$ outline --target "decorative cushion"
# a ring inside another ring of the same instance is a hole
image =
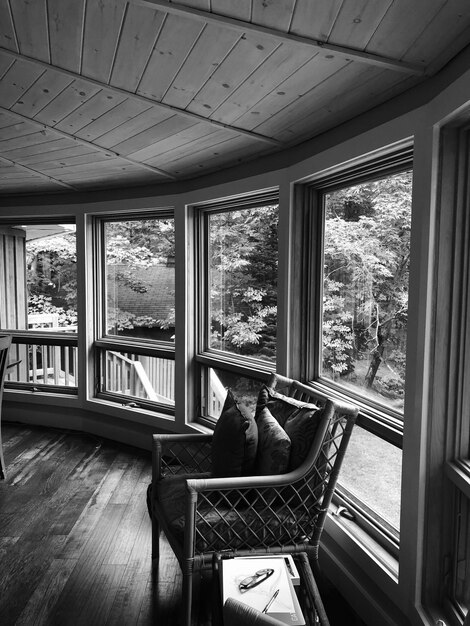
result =
[[[229,390],[220,416],[218,420],[213,433],[211,454],[212,458],[212,472],[214,477],[232,477],[252,474],[256,457],[258,442],[258,429],[254,418],[246,407],[237,403],[231,391]]]
[[[304,407],[297,409],[290,415],[285,423],[284,428],[291,441],[291,447],[288,471],[294,470],[301,465],[307,456],[314,439],[319,424],[322,416],[322,409],[313,409]]]
[[[272,414],[268,408],[264,407],[260,412],[257,419],[258,431],[258,449],[255,470],[257,475],[268,475],[285,473],[288,468],[291,444],[290,438]]]
[[[314,404],[303,402],[277,392],[273,389],[264,385],[260,390],[257,403],[255,418],[257,421],[261,411],[264,407],[268,408],[271,413],[276,419],[283,428],[286,422],[289,417],[300,409],[318,410],[318,406]]]

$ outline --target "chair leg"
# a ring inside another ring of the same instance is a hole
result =
[[[160,526],[158,522],[155,518],[155,516],[152,516],[152,567],[158,567],[159,561],[160,549],[159,551],[160,543]]]
[[[181,622],[182,626],[191,626],[192,601],[193,589],[193,572],[183,572],[182,593],[183,606],[182,607],[182,620]]]

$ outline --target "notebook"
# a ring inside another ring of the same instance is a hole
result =
[[[276,558],[270,557],[253,559],[248,557],[243,558],[221,559],[221,579],[222,604],[230,596],[288,625],[305,626],[305,621],[283,557]],[[265,578],[261,575],[262,582],[246,590],[241,590],[239,584],[262,570],[273,570],[272,574]]]

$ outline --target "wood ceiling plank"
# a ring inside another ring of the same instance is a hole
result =
[[[85,80],[76,79],[71,83],[36,115],[35,119],[52,127],[56,125],[68,115],[83,104],[101,90],[97,85],[90,83]],[[2,102],[0,97],[0,103]]]
[[[29,88],[11,108],[16,111],[28,117],[33,117],[38,113],[57,96],[69,85],[73,82],[73,79],[65,76],[53,71],[46,70]]]
[[[123,123],[112,130],[98,137],[95,141],[95,143],[105,148],[109,148],[125,141],[161,122],[173,116],[171,112],[165,111],[152,107],[139,114],[130,120]]]
[[[208,24],[201,34],[164,97],[163,102],[182,109],[186,108],[196,94],[210,77],[241,36],[232,30]]]
[[[150,128],[143,132],[138,134],[122,143],[118,144],[112,148],[120,154],[127,155],[134,159],[134,153],[157,143],[160,141],[172,136],[185,129],[194,125],[193,121],[178,116],[174,116]]]
[[[38,152],[34,154],[28,154],[24,156],[15,156],[19,163],[32,166],[34,165],[53,162],[53,160],[60,161],[60,159],[86,155],[95,154],[91,149],[80,145],[69,145],[60,149],[60,144],[64,140],[60,140],[47,144],[42,144],[44,147],[42,152]],[[10,152],[6,155],[13,159],[12,151]],[[59,144],[56,146],[53,144]]]
[[[37,130],[34,125],[30,124],[26,122],[20,122],[8,127],[4,127],[0,129],[0,141],[4,141],[12,138],[19,137],[36,132]]]
[[[137,90],[138,94],[160,101],[165,94],[201,32],[203,27],[200,23],[183,16],[177,16],[169,14],[165,21],[146,69]]]
[[[311,85],[319,85],[350,64],[341,57],[335,57],[328,59],[321,55],[317,55],[274,89],[250,109],[237,118],[237,126],[249,129],[255,128],[294,103],[312,89]]]
[[[6,73],[2,78],[0,82],[0,105],[5,108],[10,108],[31,86],[45,71],[43,68],[35,66],[27,62],[16,60],[10,67]]]
[[[41,161],[40,168],[36,162],[36,168],[43,172],[60,178],[60,172],[68,171],[72,169],[75,170],[75,166],[85,164],[91,167],[95,164],[113,159],[114,158],[103,153],[96,152],[87,154],[68,157],[42,162]]]
[[[0,46],[14,51],[19,52],[16,36],[16,33],[14,29],[10,7],[9,0],[0,0]]]
[[[233,30],[241,35],[251,32],[255,32],[272,38],[280,43],[294,43],[299,46],[307,46],[308,48],[320,50],[325,54],[333,53],[343,55],[345,59],[382,67],[409,74],[423,75],[422,68],[382,55],[361,51],[355,49],[328,43],[323,40],[299,35],[293,32],[289,33],[249,22],[245,22],[223,15],[198,10],[179,3],[171,3],[166,0],[128,0],[131,2],[160,9],[169,13],[181,15],[190,15],[193,19],[205,24],[210,24]],[[329,10],[333,5],[333,1],[327,4]],[[339,6],[343,0],[336,0]],[[331,28],[335,18],[331,18]],[[306,0],[309,4],[311,0]]]
[[[13,66],[14,60],[6,56],[2,55],[0,55],[0,81],[4,79],[2,78],[7,74],[8,70]]]
[[[127,0],[87,0],[85,18],[83,53],[82,64],[82,74],[106,84],[109,80],[124,12]]]
[[[426,65],[428,75],[433,75],[461,50],[470,44],[470,14],[468,0],[454,0],[445,4],[403,56],[404,61],[412,60],[413,63]],[[447,32],[454,33],[451,41],[441,35]]]
[[[5,154],[9,150],[45,143],[54,139],[54,136],[50,133],[44,130],[37,132],[0,141],[0,153]]]
[[[90,190],[94,190],[116,188],[120,188],[122,185],[122,174],[118,174],[110,175],[105,179],[95,176],[91,176],[86,179],[77,179],[73,185],[79,189]],[[144,184],[154,184],[162,180],[155,174],[151,174],[148,172],[136,172],[126,175],[126,187],[136,186]]]
[[[29,0],[16,0],[10,3],[20,53],[50,63],[47,13],[45,0],[39,0],[32,2]]]
[[[249,22],[251,21],[252,4],[252,0],[239,0],[235,3],[231,0],[212,0],[211,5],[213,13],[228,16],[237,19]]]
[[[48,175],[27,166],[20,164],[15,163],[15,168],[17,168],[21,171],[23,171],[48,181],[49,182],[69,189],[76,190],[73,186],[60,180],[54,178]],[[0,156],[0,161],[7,162],[11,162],[3,156]]]
[[[198,125],[185,130],[180,133],[160,142],[157,147],[160,149],[152,151],[152,147],[147,148],[147,153],[138,158],[149,164],[160,162],[165,163],[167,158],[174,158],[176,154],[186,154],[190,152],[193,145],[200,145],[205,142],[214,141],[213,137],[219,134],[223,134],[225,138],[229,136],[229,132],[219,130],[202,125]]]
[[[351,117],[355,116],[364,111],[364,93],[368,94],[369,109],[385,99],[383,92],[392,86],[397,84],[397,78],[396,74],[378,77],[372,74],[368,80],[363,76],[360,84],[355,88],[352,84],[347,91],[343,92],[341,98],[336,98],[331,94],[320,101],[313,120],[308,116],[291,121],[281,132],[285,137],[297,137],[305,135],[305,129],[309,128],[309,137],[313,136],[325,128],[331,128],[340,124]]]
[[[266,2],[266,0],[253,0],[252,5],[252,22],[271,28],[277,29],[283,31],[288,32],[296,2],[295,0],[278,0],[275,2]]]
[[[141,162],[147,162],[169,150],[195,140],[196,137],[201,138],[206,136],[216,131],[207,127],[206,125],[196,124],[182,129],[175,133],[170,134],[165,138],[161,138],[156,142],[135,152],[130,155],[135,160]]]
[[[112,93],[107,90],[103,90],[98,92],[60,121],[55,127],[70,134],[75,134],[84,127],[96,120],[111,110],[116,106],[120,104],[126,99],[125,96]]]
[[[365,49],[371,37],[382,20],[393,1],[394,0],[349,0],[343,3],[334,24],[329,37],[329,42],[344,46],[351,47],[361,50]]]
[[[214,119],[230,124],[253,107],[265,96],[277,88],[279,84],[291,76],[306,63],[312,59],[312,51],[307,50],[297,51],[290,46],[284,45],[279,48],[259,67],[249,77],[234,93],[229,96],[213,115]],[[311,77],[307,84],[312,84]]]
[[[278,46],[271,41],[259,36],[254,38],[251,33],[239,40],[234,47],[208,80],[189,105],[187,109],[202,115],[211,115],[245,80],[251,80],[252,73],[268,60]]]
[[[132,98],[129,98],[118,105],[95,120],[91,122],[75,133],[77,136],[89,141],[93,141],[99,137],[115,129],[121,125],[130,121],[140,114],[152,108],[152,105]]]
[[[8,157],[13,161],[23,162],[30,158],[32,159],[40,157],[45,153],[48,154],[54,150],[60,150],[69,146],[70,146],[70,140],[66,139],[54,139],[54,140],[31,146],[25,146],[22,148],[15,148],[4,153]]]
[[[13,160],[18,160],[20,163],[29,158],[33,159],[41,156],[45,153],[46,155],[56,150],[69,147],[71,143],[71,140],[59,138],[51,141],[39,144],[27,146],[10,150],[9,152],[4,151],[5,155]]]
[[[424,3],[420,2],[409,2],[409,0],[395,0],[392,4],[367,45],[366,50],[373,53],[379,49],[381,55],[402,59],[405,53],[419,37],[440,10],[447,0],[428,0]]]
[[[304,94],[302,98],[297,99],[283,109],[260,124],[256,128],[268,129],[276,135],[292,124],[292,120],[299,119],[303,119],[308,116],[314,116],[316,109],[330,98],[332,94],[341,94],[341,97],[349,90],[370,79],[371,75],[376,76],[380,75],[381,71],[377,68],[362,66],[353,63],[349,63],[333,75],[325,80],[321,83]]]
[[[310,38],[321,41],[327,42],[332,29],[341,7],[343,0],[330,0],[326,2],[317,0],[298,0],[295,9],[291,25],[290,32],[297,35]]]
[[[81,66],[82,37],[84,22],[84,16],[85,0],[48,0],[47,4],[49,20],[49,34],[52,64],[69,70],[80,74]]]
[[[125,19],[120,35],[119,42],[111,75],[110,84],[131,92],[136,91],[154,46],[159,31],[165,18],[165,13],[153,10],[147,7],[130,4],[126,12]]]
[[[198,138],[183,145],[174,148],[147,161],[153,165],[161,164],[165,163],[165,167],[171,165],[171,170],[174,171],[174,163],[181,164],[185,162],[186,158],[193,154],[198,154],[203,151],[212,151],[212,155],[217,150],[217,146],[224,143],[234,136],[222,130],[218,130],[202,138]]]
[[[6,111],[0,111],[0,128],[3,128],[14,125],[14,124],[18,123],[17,119]]]

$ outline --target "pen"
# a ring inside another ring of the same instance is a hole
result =
[[[268,610],[276,598],[279,593],[280,590],[278,588],[274,593],[269,601],[262,611],[262,613],[267,613]]]

